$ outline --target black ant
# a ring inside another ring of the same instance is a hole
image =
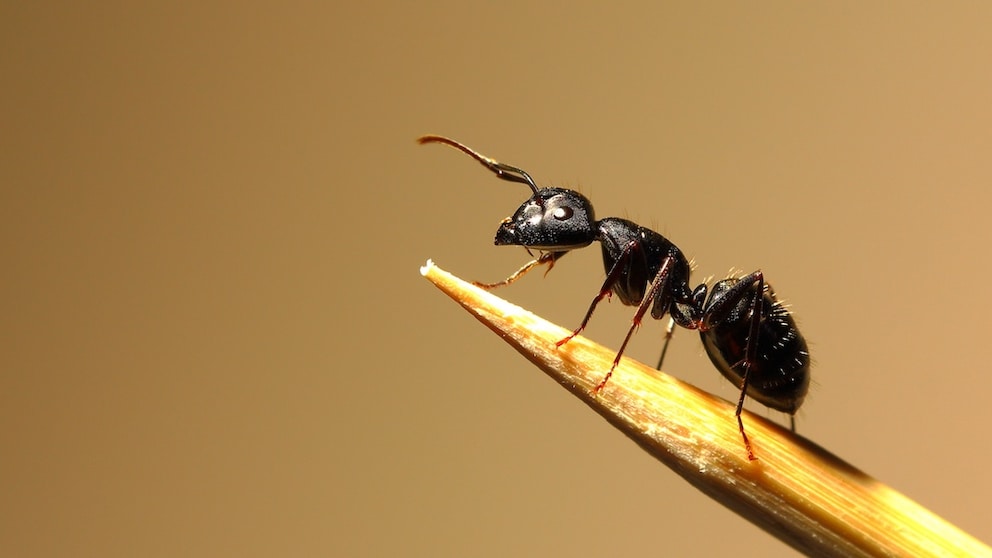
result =
[[[722,279],[710,291],[705,283],[689,288],[690,264],[679,248],[660,234],[624,219],[609,217],[596,221],[590,200],[578,192],[561,188],[538,188],[528,172],[493,160],[458,142],[442,136],[421,136],[419,143],[442,143],[465,152],[502,179],[528,185],[534,194],[500,224],[495,236],[495,245],[518,245],[539,251],[541,255],[501,282],[477,285],[487,288],[508,285],[533,268],[546,263],[550,268],[569,251],[600,241],[607,276],[577,329],[556,344],[560,347],[581,332],[587,325],[598,303],[612,292],[623,304],[638,307],[610,370],[592,392],[597,394],[607,384],[627,345],[649,308],[654,319],[670,316],[662,360],[675,324],[690,330],[698,330],[707,353],[716,368],[741,391],[735,414],[749,459],[755,459],[741,419],[742,406],[747,395],[769,407],[789,414],[794,431],[794,415],[808,391],[810,360],[807,345],[788,310],[779,301],[759,270],[741,277]]]

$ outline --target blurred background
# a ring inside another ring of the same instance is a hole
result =
[[[528,196],[525,186],[501,182],[467,157],[440,146],[416,146],[424,133],[448,134],[499,160],[525,168],[540,184],[578,188],[594,201],[599,216],[625,216],[667,235],[698,263],[695,279],[760,268],[797,315],[815,358],[813,389],[798,417],[798,431],[986,542],[992,541],[987,463],[992,376],[981,347],[989,342],[992,289],[987,289],[992,169],[991,5],[900,5],[893,11],[857,2],[678,5],[664,2],[558,4],[508,1],[490,5],[429,0],[410,4],[188,3],[173,5],[14,3],[0,7],[2,89],[0,156],[0,552],[5,556],[473,556],[794,555],[792,550],[700,494],[551,381],[419,276],[426,258],[467,279],[500,280],[529,258],[522,249],[491,246],[497,224]],[[499,294],[569,328],[577,324],[604,275],[598,246],[569,255],[545,279],[537,272]],[[737,392],[710,365],[695,334],[678,331],[666,371],[732,400]],[[587,335],[617,347],[633,311],[615,302],[600,306]],[[635,337],[628,356],[654,363],[665,324],[651,321]],[[787,418],[754,404],[751,408],[783,422]]]

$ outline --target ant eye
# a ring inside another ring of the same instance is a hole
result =
[[[568,207],[558,207],[553,211],[553,216],[556,220],[563,221],[569,219],[573,216],[573,212],[572,208]]]

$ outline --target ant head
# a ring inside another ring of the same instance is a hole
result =
[[[505,219],[496,233],[495,245],[518,245],[541,250],[563,251],[586,246],[595,240],[596,234],[593,209],[588,199],[575,191],[557,188],[538,188],[530,175],[521,169],[495,161],[456,141],[442,136],[428,135],[418,139],[419,143],[441,143],[462,151],[476,160],[503,180],[527,184],[534,195],[521,205],[512,217]]]
[[[561,188],[543,188],[521,205],[513,215],[502,222],[495,236],[495,245],[519,245],[540,250],[564,251],[587,246],[595,240],[596,234],[594,213],[591,203],[587,198],[575,191]]]

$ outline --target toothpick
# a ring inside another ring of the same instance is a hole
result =
[[[421,270],[423,275],[560,384],[669,468],[707,495],[804,554],[822,556],[992,556],[990,548],[903,495],[812,442],[760,416],[744,411],[743,419],[757,459],[749,462],[734,416],[735,404],[625,357],[604,389],[594,396],[591,392],[609,369],[616,352],[579,336],[557,349],[554,343],[571,333],[446,272],[429,262]]]

